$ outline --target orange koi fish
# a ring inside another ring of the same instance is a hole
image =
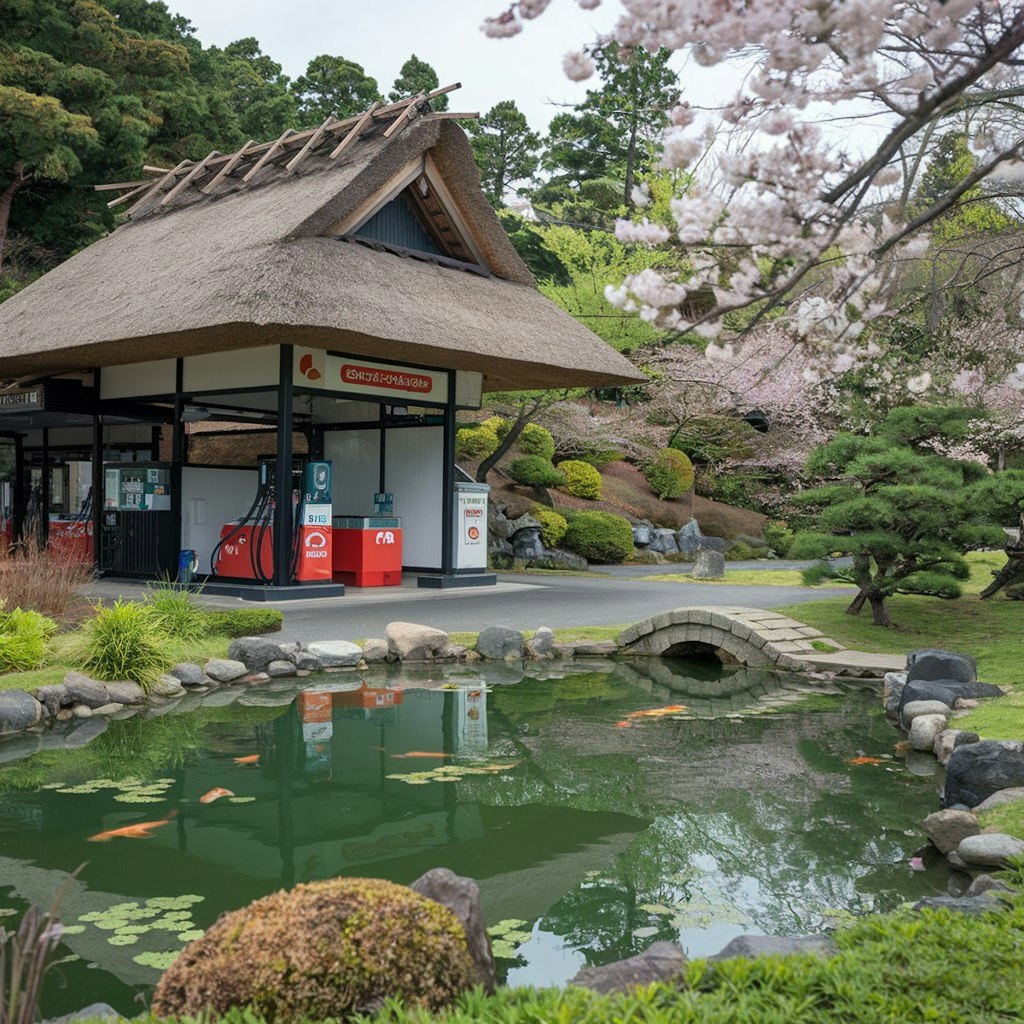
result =
[[[217,787],[212,789],[199,798],[199,803],[204,804],[208,804],[213,802],[222,797],[231,797],[235,795],[231,790],[221,787]]]
[[[670,705],[659,708],[640,710],[628,714],[625,719],[619,722],[615,723],[617,728],[628,728],[634,721],[645,718],[655,718],[667,716],[684,712],[688,710],[687,706],[681,705]]]
[[[444,759],[453,757],[454,755],[448,753],[438,752],[413,751],[405,753],[392,755],[394,757],[399,759],[422,758]]]
[[[861,756],[845,759],[844,763],[852,765],[877,765],[885,763],[885,758],[867,756]]]
[[[254,765],[258,763],[261,755],[255,754],[239,757],[233,759],[236,764],[245,765]]]
[[[899,741],[894,745],[894,749],[899,752],[905,752],[910,750],[910,745],[909,741]]]
[[[106,842],[114,838],[132,838],[139,839],[152,838],[152,830],[168,823],[176,816],[177,812],[173,811],[164,819],[143,822],[104,831],[96,835],[89,837],[87,841],[94,842]]]

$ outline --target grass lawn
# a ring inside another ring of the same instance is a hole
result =
[[[565,643],[585,640],[590,641],[615,640],[624,628],[625,624],[620,625],[573,627],[557,628],[553,630],[554,638],[556,643]],[[475,645],[480,632],[453,632],[449,634],[451,642],[472,649]],[[534,630],[523,631],[524,637],[528,640],[534,636]]]

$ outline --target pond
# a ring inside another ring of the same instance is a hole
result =
[[[886,909],[945,888],[942,868],[914,872],[909,860],[923,840],[916,823],[935,805],[934,781],[913,776],[892,752],[896,736],[881,714],[877,695],[764,672],[685,661],[653,660],[540,668],[397,670],[368,687],[346,674],[252,688],[224,688],[120,722],[78,749],[49,749],[0,767],[0,926],[16,924],[28,901],[46,905],[76,867],[86,865],[64,894],[61,983],[49,985],[43,1012],[50,1017],[102,999],[130,1016],[138,1012],[168,959],[224,912],[276,889],[340,874],[383,877],[405,884],[439,864],[478,879],[503,978],[510,984],[565,984],[580,968],[636,954],[658,939],[677,940],[691,956],[710,955],[741,933],[799,934],[828,928],[852,913]]]

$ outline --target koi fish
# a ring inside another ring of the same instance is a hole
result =
[[[884,758],[868,756],[860,756],[858,757],[845,759],[845,764],[856,765],[878,765],[884,763],[885,759]]]
[[[260,754],[255,754],[239,757],[233,759],[236,764],[245,765],[254,765],[258,763],[260,758]]]
[[[628,728],[634,721],[645,718],[655,718],[673,715],[684,712],[688,710],[687,706],[679,704],[680,705],[669,705],[659,708],[639,710],[628,714],[624,720],[616,723],[616,728]]]
[[[168,823],[176,816],[177,812],[173,811],[164,819],[142,822],[104,831],[96,835],[89,837],[87,841],[94,842],[105,842],[115,838],[132,838],[139,839],[152,838],[152,830]]]
[[[413,751],[405,753],[392,755],[394,757],[400,759],[421,758],[444,759],[455,756],[449,753],[435,752]]]
[[[208,804],[213,802],[222,797],[230,797],[236,795],[231,791],[222,787],[217,787],[212,789],[199,798],[199,803],[204,804]]]

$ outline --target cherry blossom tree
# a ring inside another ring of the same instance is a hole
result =
[[[748,309],[747,328],[784,308],[804,349],[819,354],[824,372],[836,372],[835,359],[858,358],[869,343],[865,328],[889,308],[894,268],[925,255],[933,222],[976,197],[979,184],[1024,175],[1024,135],[1018,110],[1024,82],[1018,70],[1024,60],[1024,0],[761,0],[753,4],[718,0],[621,0],[624,11],[609,40],[599,40],[565,57],[567,76],[580,81],[593,74],[595,57],[610,40],[622,48],[683,51],[703,67],[744,61],[748,72],[731,103],[712,114],[685,100],[672,111],[673,125],[663,137],[663,167],[693,170],[695,184],[671,202],[670,218],[618,222],[620,240],[682,247],[678,269],[646,269],[607,289],[609,301],[662,327],[716,337],[723,314]],[[970,173],[947,181],[923,203],[896,202],[887,190],[927,163],[930,145],[952,127],[965,131],[976,160]],[[513,36],[548,7],[550,0],[519,0],[482,26],[490,36]],[[859,149],[851,144],[849,126],[859,123],[882,127],[858,134]],[[694,309],[693,297],[711,292],[715,302]],[[583,9],[595,8],[601,0],[576,0]]]

